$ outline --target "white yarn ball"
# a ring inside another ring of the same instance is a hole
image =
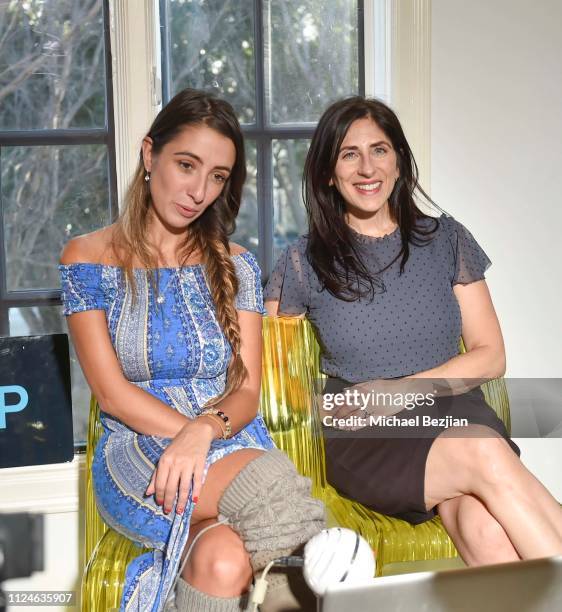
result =
[[[367,541],[358,534],[351,530],[343,528],[333,528],[324,530],[309,540],[304,549],[304,564],[303,573],[308,586],[318,595],[324,595],[327,589],[341,583],[348,584],[366,584],[372,580],[375,572],[376,564],[373,552]]]

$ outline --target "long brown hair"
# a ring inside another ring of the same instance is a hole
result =
[[[360,96],[354,96],[336,102],[325,110],[314,133],[305,163],[303,182],[303,195],[308,215],[309,229],[307,248],[307,256],[323,287],[337,297],[346,301],[353,301],[365,296],[372,297],[385,287],[378,276],[401,256],[400,273],[403,272],[410,253],[410,244],[420,245],[427,244],[440,223],[420,210],[415,201],[415,194],[420,195],[437,210],[441,210],[419,185],[418,168],[412,152],[396,114],[381,101]],[[390,217],[398,224],[402,243],[401,249],[394,259],[384,268],[372,274],[364,263],[355,237],[345,221],[346,202],[335,186],[330,186],[330,180],[333,176],[341,145],[352,123],[361,118],[371,118],[389,138],[396,153],[399,177],[389,198]]]
[[[185,265],[192,252],[200,252],[218,321],[232,349],[233,357],[228,367],[226,388],[223,394],[209,402],[214,404],[240,386],[248,374],[240,355],[240,330],[234,301],[238,291],[238,281],[230,254],[228,238],[235,230],[235,219],[238,213],[246,174],[244,143],[239,123],[230,104],[209,94],[194,89],[183,89],[157,115],[147,134],[152,140],[152,154],[157,155],[185,126],[202,125],[212,128],[233,142],[236,153],[235,163],[220,195],[186,230],[185,241],[180,248],[178,255],[180,265]],[[147,230],[151,200],[150,185],[144,180],[145,168],[141,151],[136,170],[126,195],[125,202],[113,233],[113,250],[119,263],[125,270],[127,279],[133,290],[136,286],[133,269],[135,260],[140,261],[144,267],[152,271],[152,282],[155,282],[158,259],[149,240]]]

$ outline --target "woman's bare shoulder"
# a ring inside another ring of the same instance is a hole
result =
[[[112,225],[100,229],[90,233],[75,237],[68,242],[63,248],[60,259],[60,264],[67,265],[77,263],[89,263],[110,265],[114,263],[113,249],[112,249],[114,225]]]
[[[244,247],[238,244],[233,242],[229,242],[230,254],[232,255],[239,255],[247,251],[248,250]]]

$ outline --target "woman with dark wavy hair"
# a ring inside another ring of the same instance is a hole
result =
[[[292,463],[275,447],[257,411],[260,390],[262,294],[260,270],[253,255],[227,239],[233,231],[246,174],[243,137],[231,105],[203,92],[187,89],[177,94],[157,116],[142,143],[138,165],[117,223],[69,241],[62,254],[61,269],[64,310],[83,371],[100,406],[103,434],[94,452],[93,481],[98,509],[106,524],[133,540],[155,550],[138,556],[128,567],[121,608],[141,612],[162,610],[181,570],[176,599],[178,611],[238,611],[254,574],[275,558],[294,550],[323,527],[323,507],[310,497],[309,482],[298,475]],[[294,603],[283,575],[274,577],[264,610],[275,610],[275,600]],[[188,546],[192,549],[182,570],[180,565]]]
[[[542,484],[520,463],[518,447],[510,440],[505,427],[485,401],[478,383],[501,376],[506,371],[503,339],[484,276],[490,261],[467,229],[448,215],[427,216],[415,201],[420,195],[433,204],[419,185],[417,167],[397,116],[389,107],[377,100],[353,97],[332,104],[322,116],[313,137],[305,165],[303,189],[309,224],[309,233],[287,248],[274,269],[265,291],[266,309],[272,315],[306,316],[314,326],[321,348],[321,369],[327,376],[322,403],[328,480],[338,491],[380,512],[405,519],[413,524],[424,522],[438,513],[466,564],[473,565],[552,555],[562,553],[562,510]],[[399,401],[418,393],[422,396],[418,406]],[[458,354],[461,336],[467,352]]]

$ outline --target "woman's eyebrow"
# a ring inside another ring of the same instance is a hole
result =
[[[371,147],[383,145],[392,146],[387,141],[383,140],[375,142],[369,145]],[[354,145],[341,146],[340,151],[349,150],[358,150],[359,148],[358,146]]]
[[[188,156],[194,159],[198,162],[202,164],[203,160],[197,155],[191,152],[187,151],[179,151],[174,153],[174,156]],[[227,166],[215,166],[215,170],[216,169],[224,170],[230,173],[233,169]]]

